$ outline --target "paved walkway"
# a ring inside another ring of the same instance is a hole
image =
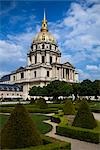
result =
[[[95,119],[100,121],[100,113],[93,113],[93,116],[94,114]]]
[[[71,150],[100,150],[100,144],[95,144],[82,141],[78,140],[65,137],[64,136],[56,135],[56,126],[59,124],[51,122],[50,120],[47,120],[43,122],[50,124],[51,125],[52,125],[53,128],[52,129],[49,133],[46,134],[46,136],[52,137],[62,141],[70,142],[71,144]]]

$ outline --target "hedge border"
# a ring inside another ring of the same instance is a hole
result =
[[[80,127],[67,126],[65,127],[61,126],[57,126],[56,129],[56,134],[57,134],[68,137],[77,139],[88,142],[96,143],[96,144],[100,143],[100,132],[93,131],[89,129],[79,128]]]
[[[17,150],[71,150],[71,143],[67,142],[63,142],[50,137],[43,136],[43,140],[47,142],[47,144],[38,146],[26,147],[28,148],[14,149]]]

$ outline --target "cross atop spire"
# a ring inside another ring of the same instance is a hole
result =
[[[46,18],[45,9],[44,10],[44,17],[42,21],[42,24],[41,31],[48,31],[48,27]]]

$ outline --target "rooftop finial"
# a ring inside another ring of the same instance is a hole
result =
[[[46,20],[45,8],[44,11],[44,20]]]
[[[42,24],[41,31],[48,31],[48,27],[46,18],[45,9],[44,10],[44,17],[42,21]]]

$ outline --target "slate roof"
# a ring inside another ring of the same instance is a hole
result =
[[[14,91],[19,92],[23,91],[22,86],[21,86],[14,84],[0,84],[0,91]]]
[[[0,82],[7,81],[11,80],[10,79],[10,74],[8,75],[3,75],[5,76],[1,77]]]

